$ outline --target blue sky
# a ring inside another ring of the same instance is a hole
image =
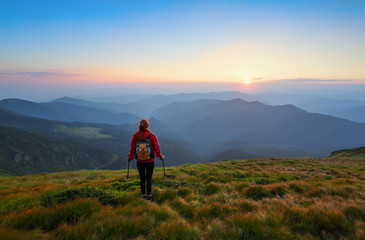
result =
[[[349,84],[349,80],[361,85],[365,78],[365,1],[348,0],[340,1],[307,0],[303,1],[228,1],[2,1],[0,4],[0,82],[4,87],[19,88],[23,86],[42,87],[73,87],[93,84],[107,86],[118,84],[122,86],[126,85],[135,87],[144,82],[170,84],[185,82],[193,83],[210,82],[231,84],[249,80],[250,86],[245,86],[247,90],[268,81],[287,79],[345,80],[341,84]]]

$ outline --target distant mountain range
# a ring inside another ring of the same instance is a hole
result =
[[[18,162],[13,161],[15,156],[24,156],[24,151],[20,148],[11,148],[14,146],[22,146],[27,148],[32,153],[25,156],[32,156],[32,159],[42,159],[46,161],[47,156],[50,156],[50,152],[58,156],[63,156],[60,152],[54,151],[54,145],[63,145],[85,148],[91,151],[103,153],[103,161],[96,164],[87,166],[79,164],[80,162],[86,162],[93,158],[85,155],[83,159],[75,163],[73,170],[86,168],[89,169],[97,168],[104,169],[121,169],[126,168],[127,164],[126,158],[129,152],[131,136],[137,129],[137,124],[113,125],[89,123],[73,123],[49,120],[32,117],[23,116],[19,114],[0,109],[0,127],[11,127],[14,131],[7,131],[7,136],[21,136],[15,137],[10,141],[0,141],[0,149],[6,149],[6,154],[0,155],[0,162],[4,163],[0,168],[0,172],[6,175],[13,174],[19,175],[31,173],[61,171],[68,170],[64,166],[58,165],[54,165],[57,170],[50,168],[43,168],[37,165],[37,171],[30,165],[23,166]],[[170,134],[170,130],[157,128],[162,124],[157,120],[151,119],[151,124],[155,126],[154,131],[158,136],[163,150],[167,157],[166,162],[166,166],[174,166],[186,163],[196,163],[201,161],[199,155],[190,150],[191,144],[177,138]],[[70,146],[67,152],[74,153],[73,148]],[[11,168],[1,168],[7,164],[11,164]],[[161,165],[160,161],[156,161],[157,166]],[[40,144],[22,144],[36,142]],[[42,144],[47,147],[40,147]],[[57,160],[61,162],[63,158]],[[15,131],[16,130],[22,133],[21,134]]]
[[[109,102],[124,103],[135,102],[142,103],[155,106],[156,107],[160,107],[169,103],[181,101],[185,102],[189,102],[203,99],[226,100],[230,100],[234,98],[240,98],[248,100],[257,100],[249,94],[244,93],[237,91],[226,91],[224,92],[197,93],[185,93],[165,95],[166,94],[160,94],[156,95],[152,94],[143,94],[123,96],[108,97],[100,98],[95,98],[91,100],[96,101]]]
[[[336,99],[331,99],[323,97],[319,98],[316,98],[309,101],[303,102],[297,105],[309,111],[313,112],[326,114],[334,116],[351,120],[357,122],[361,123],[365,123],[365,101],[356,100],[340,99],[342,100]]]
[[[233,141],[243,143],[250,143],[256,145],[281,149],[289,151],[297,151],[310,152],[321,155],[325,155],[332,151],[340,148],[362,146],[365,142],[365,124],[361,124],[346,120],[325,115],[310,113],[291,105],[275,106],[266,105],[259,102],[247,102],[241,99],[234,99],[229,101],[211,100],[202,100],[188,103],[180,102],[170,104],[155,111],[154,116],[167,123],[169,126],[179,130],[186,138],[205,148],[218,143],[223,144],[229,141]]]
[[[253,94],[244,93],[237,91],[228,91],[227,92],[193,93],[164,95],[162,94],[158,95],[144,94],[124,96],[117,97],[101,98],[95,99],[101,101],[111,101],[125,104],[131,102],[143,104],[143,105],[148,104],[151,110],[142,108],[142,112],[137,111],[141,109],[137,107],[136,115],[147,116],[142,114],[144,113],[148,113],[162,106],[175,102],[189,102],[203,99],[216,100],[230,100],[236,98],[240,98],[247,101],[257,101],[269,105],[279,105],[292,104],[310,112],[331,115],[337,117],[346,119],[361,123],[365,123],[365,97],[359,98],[360,93],[354,93],[356,98],[353,100],[346,97],[340,94],[333,94],[329,97],[323,97],[323,92],[304,92],[300,94],[288,93],[273,93],[269,92]]]
[[[154,109],[153,105],[146,104],[135,102],[130,102],[122,104],[121,103],[111,102],[97,102],[89,101],[67,97],[62,97],[64,98],[59,98],[51,101],[51,103],[66,103],[92,108],[101,109],[105,111],[108,111],[116,113],[129,113],[140,116],[145,116]]]
[[[27,116],[36,117],[51,120],[63,121],[68,122],[101,123],[114,124],[135,123],[139,121],[140,117],[136,115],[129,113],[115,113],[100,109],[73,104],[61,102],[41,103],[37,103],[23,100],[19,99],[6,99],[0,101],[0,107],[6,110],[8,110]]]
[[[308,112],[291,104],[276,106],[269,105],[258,101],[244,101],[242,97],[253,97],[239,92],[221,92],[223,93],[162,95],[139,95],[137,101],[128,103],[106,102],[95,102],[65,97],[44,103],[38,103],[17,99],[5,99],[0,102],[0,127],[16,128],[26,132],[16,132],[16,130],[6,130],[7,140],[11,136],[22,136],[22,138],[13,138],[12,143],[2,141],[1,146],[5,154],[1,155],[1,162],[11,162],[11,168],[1,168],[5,173],[21,174],[37,172],[28,164],[30,170],[15,170],[14,156],[24,156],[21,148],[12,148],[12,146],[21,146],[22,141],[39,143],[34,145],[28,144],[34,150],[32,159],[46,159],[51,154],[39,146],[48,141],[51,144],[48,149],[55,149],[51,143],[67,146],[69,152],[74,153],[77,146],[84,149],[92,156],[99,156],[100,151],[106,156],[92,165],[85,165],[85,159],[75,163],[74,169],[89,168],[118,169],[126,167],[126,157],[129,151],[131,135],[137,131],[137,126],[141,117],[148,117],[150,121],[150,129],[158,136],[162,150],[166,157],[166,165],[171,166],[189,163],[247,158],[276,156],[281,157],[316,157],[327,156],[336,149],[353,148],[365,146],[365,124],[355,122],[327,115]],[[61,157],[58,161],[61,171],[69,169],[62,165],[64,158],[62,154],[54,150],[54,154]],[[55,171],[36,165],[39,171]],[[308,97],[298,97],[299,101],[308,101]],[[357,107],[362,109],[360,100]],[[230,95],[240,97],[230,99]],[[180,98],[185,101],[173,101]],[[157,167],[161,164],[158,160]],[[19,169],[25,166],[19,165]],[[200,97],[200,99],[189,101]],[[89,159],[100,159],[93,157]]]

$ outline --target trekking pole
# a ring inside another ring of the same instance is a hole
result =
[[[128,182],[129,176],[130,162],[127,158],[128,163],[128,167],[127,176],[127,182],[126,191],[128,191],[129,183]]]
[[[161,158],[163,165],[164,174],[164,178],[165,188],[167,187],[166,182],[166,176],[165,169],[164,158]]]

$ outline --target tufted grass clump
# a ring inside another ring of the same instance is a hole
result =
[[[124,205],[127,201],[127,194],[124,192],[120,192],[118,191],[101,189],[96,187],[85,186],[85,187],[67,189],[56,193],[47,195],[41,199],[41,205],[45,207],[51,206],[57,203],[64,203],[79,198],[94,198],[98,199],[101,204],[106,205],[114,205],[112,206]]]
[[[345,216],[346,216],[349,221],[353,223],[354,222],[357,220],[359,220],[365,222],[365,208],[364,206],[360,207],[356,206],[349,206],[345,208],[343,212]]]
[[[168,221],[164,222],[151,233],[151,239],[162,240],[198,240],[202,239],[201,233],[200,232],[196,227],[192,227],[191,225],[184,221],[180,219],[175,219],[177,220]]]
[[[0,202],[0,214],[7,214],[16,211],[21,211],[25,209],[29,209],[29,208],[37,206],[39,199],[35,198],[31,196],[24,196],[26,197],[19,198],[15,198],[4,200]]]
[[[171,202],[170,201],[170,206],[182,217],[189,220],[193,218],[194,214],[194,210],[195,210],[193,206],[186,203],[185,203],[179,199],[176,199]]]
[[[318,198],[323,196],[327,194],[327,190],[323,188],[319,187],[311,189],[310,190],[306,192],[306,195],[311,198],[317,197]]]
[[[182,188],[178,188],[178,193],[177,191],[178,196],[184,198],[192,194],[193,192],[193,190],[187,187],[180,187]]]
[[[266,223],[265,219],[261,220],[257,218],[247,215],[234,215],[230,217],[225,221],[226,231],[230,233],[229,239],[248,239],[252,240],[273,239],[280,239],[285,240],[294,239],[291,233],[280,226],[271,226]]]
[[[250,201],[246,200],[243,200],[238,203],[238,205],[239,209],[243,212],[249,212],[254,211],[258,209],[258,205]]]
[[[353,233],[353,226],[346,218],[342,213],[331,210],[324,211],[323,209],[316,208],[312,208],[307,211],[305,215],[302,223],[304,228],[306,232],[310,232],[313,236],[319,236],[324,239],[338,239],[342,236],[350,237]]]
[[[0,225],[0,239],[5,240],[22,240],[27,239],[31,240],[40,239],[45,239],[45,234],[40,231],[41,230],[27,231],[27,232],[19,230],[9,227],[1,227]]]
[[[235,209],[229,205],[227,204],[213,203],[211,204],[207,204],[196,210],[196,218],[200,220],[209,219],[213,219],[219,217],[224,217],[234,212]]]
[[[121,214],[116,214],[107,210],[106,212],[93,216],[88,222],[84,222],[78,225],[70,225],[66,224],[59,227],[53,234],[52,239],[62,240],[71,239],[98,239],[102,240],[113,239],[129,239],[136,236],[148,236],[153,228],[154,221],[152,217],[148,216],[141,216],[127,217]]]
[[[289,189],[290,189],[299,194],[303,193],[305,190],[303,186],[298,183],[292,183],[289,185]]]
[[[209,183],[209,185],[208,183],[204,189],[204,194],[207,195],[211,195],[216,193],[221,189],[219,185],[215,183]]]
[[[275,197],[278,196],[282,198],[283,197],[284,197],[288,192],[285,185],[273,185],[275,186],[270,186],[269,189],[270,195],[271,197]]]
[[[155,197],[155,201],[160,204],[166,201],[172,200],[173,199],[177,197],[178,193],[178,191],[174,189],[164,189],[157,192],[156,191]]]
[[[9,225],[10,225],[17,229],[27,230],[40,229],[48,231],[55,229],[61,224],[65,223],[72,224],[76,223],[80,220],[85,219],[89,217],[95,212],[100,210],[100,206],[96,201],[90,200],[79,199],[56,208],[46,208],[40,207],[25,211],[26,212],[13,216],[9,221]]]
[[[127,189],[127,182],[125,182],[117,181],[112,183],[112,188],[118,191],[126,191]],[[128,182],[128,191],[133,191],[137,189],[139,189],[140,185],[140,181],[138,180],[131,180],[129,181]]]
[[[270,191],[265,188],[262,186],[251,186],[246,189],[245,188],[244,193],[243,191],[245,197],[250,198],[254,200],[260,200],[263,198],[267,198],[271,196]]]

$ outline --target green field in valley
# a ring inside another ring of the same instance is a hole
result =
[[[53,130],[57,133],[62,133],[77,137],[85,138],[90,139],[96,139],[109,138],[113,138],[111,137],[113,136],[100,133],[100,131],[103,129],[92,127],[68,127],[63,125],[59,125]]]

